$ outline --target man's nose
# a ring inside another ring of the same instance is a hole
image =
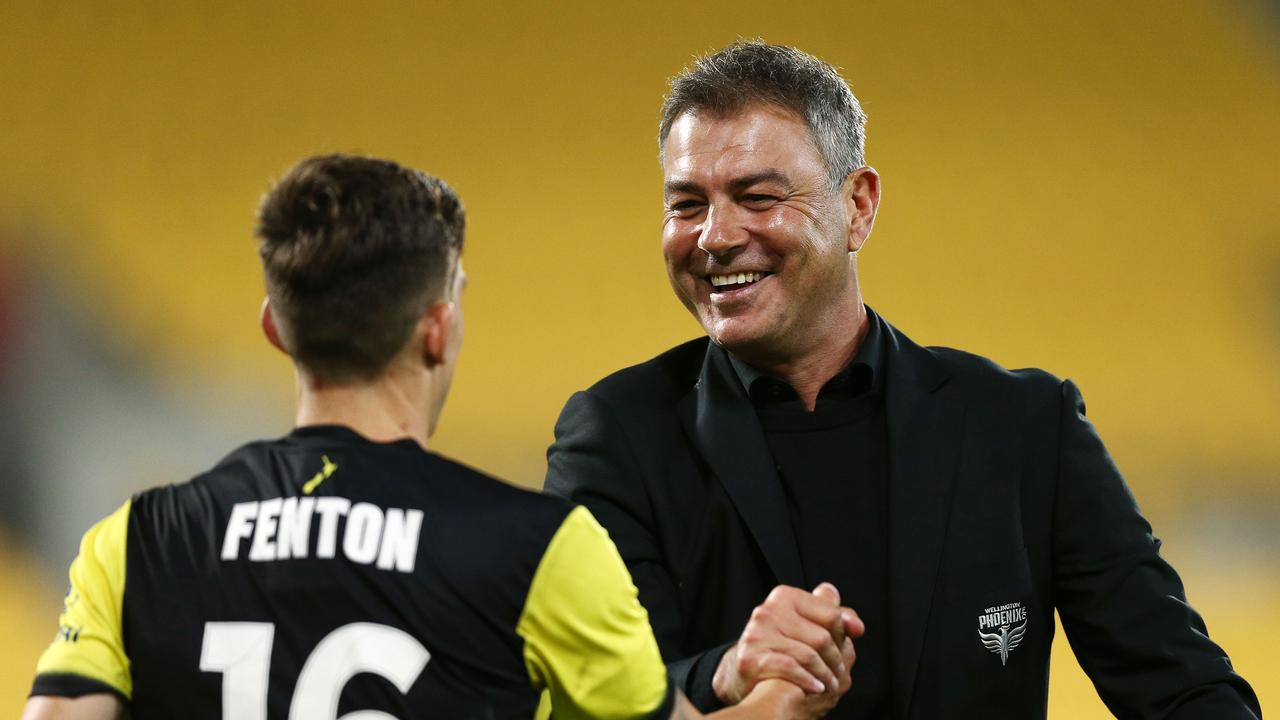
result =
[[[735,250],[746,245],[749,240],[749,234],[735,216],[731,208],[714,205],[710,206],[698,240],[698,247],[713,257],[720,257],[731,253]]]

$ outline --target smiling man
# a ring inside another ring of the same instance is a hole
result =
[[[703,710],[738,702],[763,678],[784,678],[816,693],[843,667],[834,645],[842,638],[804,616],[802,589],[829,580],[865,622],[849,690],[830,718],[1044,717],[1054,610],[1060,613],[1072,646],[1107,706],[1123,717],[1251,718],[1260,715],[1256,698],[1184,599],[1183,588],[1088,419],[1076,386],[1038,370],[1006,370],[970,353],[918,346],[863,304],[856,258],[872,230],[880,197],[880,177],[863,161],[865,115],[843,78],[828,64],[795,49],[741,41],[701,60],[675,78],[663,107],[659,136],[664,177],[663,250],[672,287],[708,335],[606,378],[566,403],[549,454],[547,491],[585,504],[609,531],[638,585],[672,678]]]

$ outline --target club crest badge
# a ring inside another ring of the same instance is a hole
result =
[[[1027,624],[1027,612],[1022,603],[1010,603],[985,609],[978,619],[978,637],[987,650],[1000,656],[1002,666],[1007,664],[1008,656],[1020,643],[1024,636]]]

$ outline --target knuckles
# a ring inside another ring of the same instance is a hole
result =
[[[790,656],[778,653],[767,653],[760,658],[757,666],[760,671],[767,671],[780,674],[785,673],[798,666],[798,663]]]
[[[766,599],[765,605],[782,603],[787,602],[792,593],[800,591],[789,586],[779,585],[772,589]]]
[[[771,608],[766,605],[761,605],[753,609],[750,617],[749,624],[766,624],[772,621],[775,617],[775,613]]]

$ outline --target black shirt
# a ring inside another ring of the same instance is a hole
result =
[[[297,428],[284,439],[249,443],[191,482],[144,491],[89,532],[71,571],[73,584],[58,637],[41,659],[32,694],[76,697],[91,692],[111,692],[130,704],[132,718],[333,718],[368,709],[385,717],[532,718],[543,686],[576,717],[622,708],[637,716],[668,717],[673,698],[652,632],[616,550],[586,510],[497,481],[405,440],[375,443],[342,426]]]
[[[852,362],[822,387],[814,410],[809,413],[788,383],[760,372],[730,354],[731,361],[755,408],[788,499],[789,509],[806,581],[811,588],[824,580],[838,587],[842,603],[855,609],[866,623],[867,633],[855,643],[858,658],[852,671],[852,687],[829,718],[883,718],[889,713],[889,662],[886,552],[887,548],[888,458],[883,391],[887,359],[879,318],[869,312],[869,329]]]

